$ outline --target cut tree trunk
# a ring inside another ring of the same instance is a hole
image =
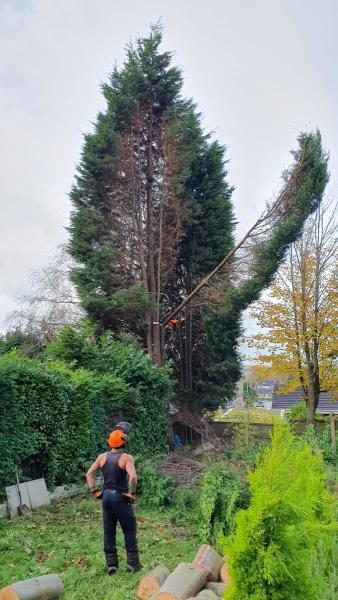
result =
[[[0,600],[18,600],[19,597],[17,595],[14,591],[7,587],[0,590]]]
[[[230,576],[228,570],[228,565],[225,563],[224,563],[221,569],[220,574],[220,581],[226,585],[229,585],[230,583]]]
[[[205,589],[203,590],[195,596],[188,599],[189,600],[218,600],[218,598],[216,594],[210,590]]]
[[[185,600],[196,595],[203,587],[207,580],[208,572],[200,569],[191,564],[181,563],[177,567],[169,576],[161,587],[158,595],[155,595],[156,600]]]
[[[218,596],[216,596],[216,594],[210,590],[202,590],[197,596],[193,596],[190,598],[187,599],[189,600],[218,600]]]
[[[196,599],[197,600],[218,600],[218,598],[216,594],[212,591],[207,589],[203,589],[200,593],[197,594]]]
[[[220,573],[223,563],[224,565],[224,559],[210,546],[205,544],[201,546],[197,554],[194,559],[192,564],[198,568],[204,570],[208,571],[208,581],[218,582]]]
[[[59,576],[55,574],[52,574],[25,580],[14,583],[11,586],[0,591],[0,600],[55,600],[61,597],[64,590],[63,585]]]
[[[164,566],[157,566],[141,579],[137,589],[137,597],[141,600],[148,600],[159,591],[161,587],[171,572]]]
[[[225,589],[226,589],[226,585],[224,583],[216,582],[208,582],[206,585],[206,589],[208,589],[214,592],[219,598],[223,598]]]

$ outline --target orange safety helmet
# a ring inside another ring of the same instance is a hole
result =
[[[119,430],[113,430],[110,434],[108,438],[108,443],[109,447],[113,449],[122,447],[125,443],[127,436],[123,431]]]

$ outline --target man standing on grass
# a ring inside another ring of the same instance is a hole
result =
[[[126,422],[119,422],[110,435],[108,441],[111,451],[99,455],[89,469],[86,475],[87,484],[94,497],[102,500],[104,535],[104,549],[109,576],[115,574],[118,568],[118,557],[116,545],[116,531],[117,523],[120,523],[124,536],[127,555],[127,572],[137,572],[141,567],[139,556],[136,533],[136,521],[132,505],[135,495],[137,483],[137,477],[133,457],[125,452],[124,448],[131,425]],[[95,485],[95,475],[101,469],[104,481],[103,490],[99,490]]]

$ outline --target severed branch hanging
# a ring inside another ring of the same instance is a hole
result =
[[[210,280],[225,273],[228,284],[244,290],[244,295],[248,296],[248,301],[242,304],[250,304],[254,297],[249,301],[250,293],[246,294],[244,287],[255,277],[262,282],[255,281],[253,287],[253,295],[257,295],[259,291],[268,285],[282,260],[288,247],[300,234],[305,220],[319,205],[328,179],[327,170],[327,154],[322,150],[320,133],[301,134],[298,139],[299,143],[299,149],[293,153],[295,163],[283,174],[285,184],[275,200],[267,205],[263,213],[234,247],[213,270],[209,272],[187,296],[172,310],[163,316],[163,324],[167,323],[178,315],[206,286],[210,284]],[[257,266],[261,257],[258,256],[261,251],[268,255],[270,247],[276,253],[270,265],[257,276]]]

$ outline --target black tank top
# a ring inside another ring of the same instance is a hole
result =
[[[118,462],[120,458],[124,451],[120,451],[118,452],[106,452],[106,461],[101,469],[103,476],[104,480],[104,484],[103,489],[108,489],[115,490],[122,493],[124,492],[128,492],[128,476],[126,471],[119,466]]]

